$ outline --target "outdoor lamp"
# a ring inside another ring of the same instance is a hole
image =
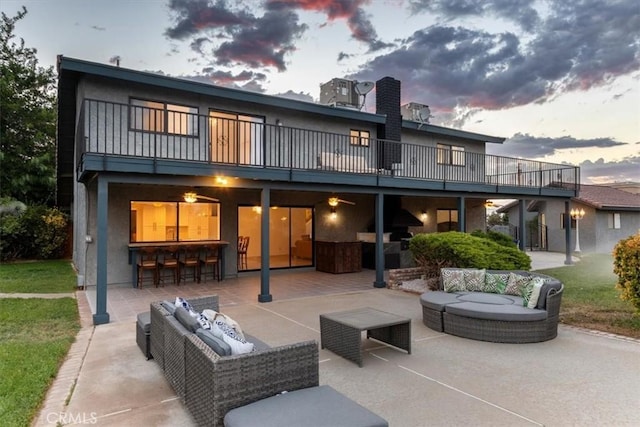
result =
[[[194,192],[185,192],[183,196],[185,202],[190,203],[195,203],[197,200],[197,194]]]

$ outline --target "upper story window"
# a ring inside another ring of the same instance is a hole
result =
[[[465,151],[464,147],[460,146],[442,144],[438,143],[437,146],[437,160],[438,164],[452,165],[461,166],[465,166]]]
[[[608,228],[611,229],[619,229],[621,228],[620,213],[609,213],[608,216]]]
[[[350,132],[350,144],[360,146],[369,146],[370,138],[370,132],[365,130],[353,130],[353,128]]]
[[[130,126],[134,130],[165,133],[189,136],[198,136],[198,109],[194,107],[137,99],[132,98],[130,101]]]

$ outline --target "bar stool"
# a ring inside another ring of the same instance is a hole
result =
[[[153,247],[141,247],[139,250],[139,254],[137,262],[137,282],[136,284],[137,288],[142,289],[145,276],[145,271],[152,271],[152,283],[156,288],[158,285],[158,261],[157,248]]]
[[[218,251],[218,247],[214,245],[207,245],[203,247],[202,257],[200,259],[200,279],[204,278],[205,284],[207,277],[207,267],[211,265],[211,269],[210,273],[213,279],[217,279],[217,281],[220,281],[220,260]]]
[[[238,266],[238,270],[245,270],[248,268],[247,263],[247,253],[250,237],[248,236],[238,236],[238,245],[237,254],[238,258],[237,262]]]
[[[179,286],[180,284],[180,266],[178,256],[179,256],[178,247],[176,246],[170,246],[163,250],[158,262],[159,272],[159,283],[164,284],[165,278],[166,280],[167,271],[171,271],[173,278],[173,283]]]
[[[189,272],[189,269],[191,269],[192,275],[194,282],[200,282],[200,262],[199,251],[197,247],[193,246],[186,246],[182,252],[182,254],[179,259],[179,268],[180,280],[183,280],[183,283],[186,283],[187,276]]]

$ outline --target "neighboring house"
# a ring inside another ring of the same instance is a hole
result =
[[[58,205],[70,213],[73,221],[73,261],[79,273],[79,285],[97,286],[95,324],[109,322],[106,303],[108,284],[136,284],[134,272],[136,251],[144,245],[213,241],[224,245],[223,273],[231,277],[244,270],[259,270],[261,285],[258,301],[270,301],[270,269],[316,266],[316,241],[372,240],[376,287],[383,287],[387,240],[398,241],[412,233],[451,230],[471,231],[485,228],[485,200],[489,198],[533,199],[567,201],[578,192],[579,169],[572,166],[486,155],[485,143],[503,143],[502,138],[431,125],[421,115],[401,114],[400,82],[387,76],[376,82],[376,113],[362,112],[354,105],[321,105],[62,57],[58,60]],[[339,199],[337,206],[328,205],[329,198]],[[349,92],[349,86],[335,89]]]
[[[611,253],[615,245],[621,240],[640,231],[640,194],[624,191],[607,184],[603,185],[589,185],[581,184],[579,196],[572,198],[570,208],[585,211],[584,217],[576,223],[576,219],[571,219],[572,236],[571,241],[571,250],[576,251],[576,238],[579,238],[579,247],[581,253]],[[527,211],[537,219],[535,226],[526,230],[539,230],[541,237],[530,235],[528,241],[541,241],[540,247],[536,245],[532,247],[554,251],[565,252],[565,206],[562,201],[554,200],[535,200],[529,202],[526,207]],[[516,216],[518,204],[516,202],[503,206],[499,212],[509,213],[510,223],[516,226],[517,222],[511,219],[512,215]]]

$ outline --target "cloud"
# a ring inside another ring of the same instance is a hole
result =
[[[635,0],[623,0],[605,3],[595,0],[568,2],[558,0],[549,2],[543,17],[522,1],[495,0],[490,2],[454,1],[414,1],[410,4],[413,11],[431,11],[445,17],[478,16],[488,12],[507,18],[506,10],[517,10],[520,14],[514,17],[521,27],[519,32],[490,32],[486,30],[438,24],[417,31],[400,42],[403,48],[375,57],[350,76],[358,80],[375,80],[388,74],[402,81],[403,102],[413,101],[428,104],[441,123],[452,123],[457,116],[463,116],[476,109],[499,110],[532,103],[543,103],[564,93],[586,90],[609,83],[619,76],[631,74],[640,68],[640,14]],[[526,29],[534,32],[525,34]],[[405,94],[412,94],[411,100]]]
[[[307,28],[306,24],[298,24],[299,16],[294,12],[276,3],[271,8],[267,2],[267,8],[262,16],[257,17],[247,7],[232,6],[225,0],[210,1],[206,0],[171,0],[168,5],[169,9],[173,16],[173,25],[166,30],[165,34],[169,39],[180,40],[192,38],[191,49],[210,59],[213,64],[228,66],[245,65],[252,68],[273,67],[282,72],[286,69],[284,55],[295,50],[294,42],[300,38]],[[210,51],[203,50],[203,43],[212,41],[212,38],[226,40]]]
[[[497,155],[511,157],[518,157],[534,159],[541,158],[555,154],[558,150],[575,149],[604,148],[625,145],[625,143],[608,138],[577,139],[570,136],[565,136],[556,138],[544,137],[537,137],[527,134],[516,133],[513,137],[506,139],[503,144],[487,144],[487,153]]]
[[[432,13],[442,17],[446,20],[452,20],[457,18],[491,16],[514,22],[520,26],[524,31],[532,31],[540,22],[540,16],[533,6],[533,2],[529,0],[501,0],[485,1],[463,0],[409,0],[410,12],[418,14],[424,12]]]
[[[625,182],[627,181],[640,182],[640,156],[631,156],[619,161],[610,161],[606,162],[601,158],[593,162],[588,160],[583,162],[579,165],[581,169],[582,182],[598,184],[614,182]]]
[[[203,69],[201,74],[187,75],[179,76],[182,78],[227,87],[242,89],[261,93],[266,91],[262,85],[266,78],[266,74],[245,70],[236,74],[228,71],[217,70],[212,67],[207,67]]]
[[[370,19],[370,15],[364,11],[363,6],[369,3],[369,0],[272,0],[268,3],[284,5],[293,9],[301,9],[307,11],[312,11],[326,14],[329,21],[336,21],[340,19],[345,19],[354,39],[368,45],[368,52],[375,52],[395,45],[383,42],[379,39],[376,31]]]
[[[308,102],[314,102],[314,100],[312,96],[308,93],[299,92],[295,92],[291,90],[288,90],[287,92],[275,94],[275,96],[291,99]]]

